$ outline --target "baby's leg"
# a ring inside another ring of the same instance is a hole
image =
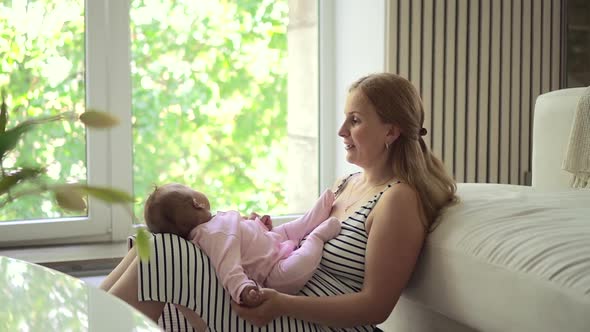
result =
[[[265,286],[272,288],[284,293],[295,294],[304,287],[307,281],[311,278],[320,262],[322,255],[324,243],[337,236],[340,231],[341,225],[340,221],[333,216],[313,230],[297,250],[293,251],[290,256],[278,262],[271,271],[265,282]]]
[[[281,235],[286,239],[295,241],[298,243],[308,234],[329,217],[333,203],[335,199],[334,194],[331,190],[326,190],[316,202],[313,208],[300,218],[276,227],[272,231]]]

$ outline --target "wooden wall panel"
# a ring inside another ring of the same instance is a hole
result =
[[[425,126],[429,131],[426,141],[459,182],[480,182],[526,184],[531,162],[531,141],[534,105],[537,95],[562,87],[562,22],[563,0],[388,0],[387,5],[388,15],[386,65],[388,70],[408,78],[420,90],[426,111]]]

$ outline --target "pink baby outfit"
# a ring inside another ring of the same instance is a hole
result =
[[[245,219],[236,211],[219,212],[209,221],[194,228],[188,237],[205,252],[210,259],[220,280],[235,302],[240,303],[240,295],[244,287],[257,284],[273,288],[285,293],[295,294],[301,289],[313,274],[321,259],[324,242],[336,236],[340,230],[340,222],[335,218],[328,218],[335,199],[333,191],[327,190],[320,197],[313,208],[303,216],[295,220],[275,227],[270,232],[259,219],[249,220]],[[308,238],[297,248],[303,237],[309,234]]]

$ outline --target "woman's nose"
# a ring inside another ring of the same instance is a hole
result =
[[[341,137],[345,137],[348,136],[348,131],[346,127],[345,129],[345,123],[343,123],[340,127],[338,131],[338,135]]]

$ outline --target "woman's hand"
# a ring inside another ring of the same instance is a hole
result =
[[[264,326],[284,314],[280,301],[282,294],[272,289],[264,288],[259,290],[259,295],[261,303],[255,307],[251,307],[243,306],[233,301],[231,304],[234,311],[242,318],[259,327]]]

